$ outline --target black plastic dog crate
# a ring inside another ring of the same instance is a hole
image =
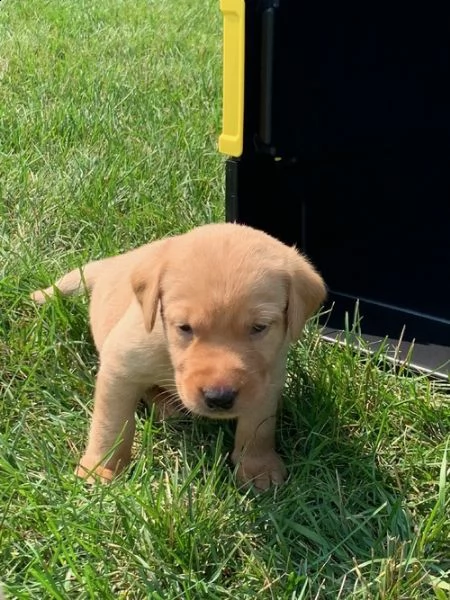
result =
[[[329,303],[334,305],[324,334],[332,337],[343,327],[346,312],[352,320],[357,299],[363,335],[374,342],[388,336],[394,345],[402,337],[403,357],[414,339],[413,364],[449,376],[450,347],[450,4],[304,2],[299,0],[221,0],[224,17],[224,128],[219,149],[230,156],[226,166],[226,218],[260,228],[288,243],[297,245],[309,256],[324,276],[330,291]]]

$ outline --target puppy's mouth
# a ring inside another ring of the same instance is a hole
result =
[[[201,407],[197,405],[193,406],[191,405],[189,409],[191,413],[202,417],[206,417],[211,419],[224,420],[236,419],[239,415],[237,411],[233,411],[213,410]]]

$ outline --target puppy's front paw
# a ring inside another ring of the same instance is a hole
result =
[[[280,456],[276,452],[272,451],[261,455],[256,455],[244,454],[239,456],[233,453],[232,457],[233,463],[238,465],[237,477],[242,486],[252,484],[257,490],[267,490],[272,484],[279,485],[283,483],[287,475],[287,470]]]
[[[88,467],[87,463],[81,461],[77,466],[75,470],[75,475],[85,480],[87,483],[92,484],[96,482],[108,483],[117,475],[117,471],[118,470],[114,471],[105,467],[100,466],[96,466]]]

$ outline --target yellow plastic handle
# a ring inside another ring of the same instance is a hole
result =
[[[221,0],[220,7],[223,17],[224,26],[223,41],[223,116],[222,133],[219,138],[219,152],[237,157],[242,154],[243,146],[244,87],[245,41],[245,0]]]

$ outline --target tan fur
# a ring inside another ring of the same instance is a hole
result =
[[[263,232],[237,224],[216,224],[199,227],[185,234],[152,243],[122,255],[91,263],[62,277],[54,286],[31,294],[34,300],[42,304],[57,288],[64,294],[76,293],[84,288],[91,292],[90,317],[92,332],[100,358],[100,368],[97,376],[93,416],[87,446],[77,471],[82,476],[98,475],[109,480],[130,460],[134,429],[134,415],[137,401],[146,395],[168,403],[168,413],[172,397],[193,413],[209,417],[237,419],[235,446],[232,454],[239,480],[263,489],[283,481],[287,472],[275,449],[275,429],[277,408],[285,377],[285,362],[289,344],[299,338],[306,321],[318,308],[325,298],[325,286],[320,276],[302,255]],[[236,389],[237,396],[232,409],[212,411],[206,404],[204,389]],[[269,325],[265,332],[254,332],[252,325]],[[190,325],[192,332],[181,332],[179,325]]]

